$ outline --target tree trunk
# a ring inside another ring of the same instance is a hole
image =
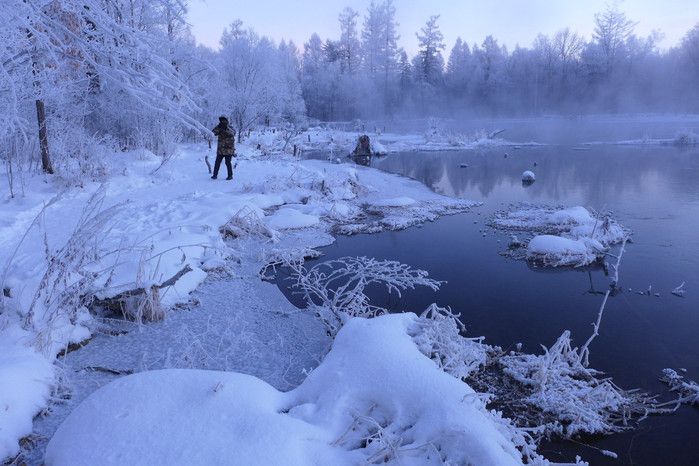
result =
[[[49,148],[46,121],[46,115],[44,101],[37,98],[36,103],[37,119],[39,130],[39,138],[42,164],[42,168],[45,173],[54,174],[49,152]]]

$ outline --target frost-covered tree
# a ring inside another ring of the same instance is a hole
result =
[[[15,103],[8,108],[12,113],[6,117],[11,124],[4,127],[4,138],[38,139],[44,170],[49,173],[55,169],[82,176],[95,175],[94,146],[109,138],[124,148],[142,144],[157,151],[163,148],[163,129],[173,127],[202,128],[193,116],[196,106],[173,65],[174,37],[184,26],[185,2],[178,2],[178,9],[173,2],[136,0],[10,0],[2,8],[3,33],[6,37],[1,60],[4,80],[12,85],[2,88],[3,98]]]
[[[362,51],[364,70],[370,78],[375,78],[378,72],[379,58],[382,41],[382,29],[381,6],[372,0],[368,8],[364,21],[362,32]]]
[[[220,101],[219,114],[230,115],[230,120],[237,132],[239,142],[254,125],[277,119],[284,119],[288,121],[297,121],[300,115],[304,113],[304,107],[298,75],[299,69],[296,48],[285,43],[277,47],[267,38],[258,36],[253,30],[243,28],[242,22],[238,20],[232,23],[224,32],[221,39],[221,49],[217,58],[217,68],[220,78],[217,85],[212,90]]]
[[[416,34],[419,42],[419,50],[414,63],[416,67],[415,71],[417,79],[421,82],[436,85],[441,82],[443,76],[444,66],[444,60],[442,56],[442,52],[445,47],[443,36],[437,24],[440,15],[435,15],[430,17],[425,26],[421,28],[421,32]]]
[[[468,89],[468,86],[473,74],[473,62],[470,48],[467,43],[463,42],[459,36],[456,41],[452,49],[448,60],[445,78],[447,89],[453,96],[464,96]]]
[[[623,53],[628,40],[633,34],[634,29],[637,24],[627,18],[626,14],[619,10],[617,4],[609,4],[604,11],[595,14],[595,26],[593,38],[601,53],[606,72],[610,72]]]
[[[340,31],[341,29],[340,39],[338,43],[338,50],[340,57],[341,69],[343,73],[354,74],[360,69],[360,51],[361,47],[357,31],[357,20],[359,13],[350,7],[346,7],[339,15]]]
[[[391,0],[385,0],[380,3],[372,1],[369,6],[364,21],[362,32],[362,61],[364,74],[363,78],[366,82],[365,91],[374,96],[379,93],[383,98],[379,100],[365,95],[364,100],[382,104],[380,107],[374,104],[370,110],[372,113],[389,111],[395,104],[397,98],[398,44],[399,35],[397,34],[396,9]]]

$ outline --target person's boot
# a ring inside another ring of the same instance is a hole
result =
[[[230,176],[225,179],[227,180],[232,180],[233,178],[234,177]]]
[[[218,178],[216,177],[218,176],[215,175],[211,176],[212,181],[213,180],[215,180]]]

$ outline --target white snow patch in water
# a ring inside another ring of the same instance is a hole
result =
[[[530,240],[527,252],[527,259],[543,262],[546,266],[585,266],[601,258],[611,247],[629,238],[629,232],[617,222],[609,216],[596,216],[582,206],[555,209],[546,207],[527,206],[496,215],[492,222],[495,227],[511,230],[538,233]]]
[[[538,235],[531,239],[527,248],[527,257],[533,260],[540,261],[549,266],[573,266],[581,264],[588,264],[595,261],[597,257],[597,252],[604,249],[600,243],[594,244],[588,244],[588,242],[582,239],[578,240],[552,235]]]

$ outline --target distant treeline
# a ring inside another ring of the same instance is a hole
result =
[[[396,114],[522,114],[608,112],[699,112],[699,24],[689,31],[677,46],[663,52],[657,45],[663,34],[657,31],[647,37],[640,37],[634,33],[636,24],[614,5],[594,16],[595,29],[590,41],[565,27],[552,36],[539,35],[531,46],[509,50],[490,35],[482,43],[470,45],[458,38],[445,59],[446,46],[438,25],[438,16],[432,16],[418,33],[419,47],[418,54],[411,59],[399,45],[395,9],[392,0],[370,3],[358,33],[359,13],[347,7],[339,16],[340,36],[338,40],[323,40],[315,33],[304,46],[301,70],[303,93],[309,115],[324,120],[336,120]]]

